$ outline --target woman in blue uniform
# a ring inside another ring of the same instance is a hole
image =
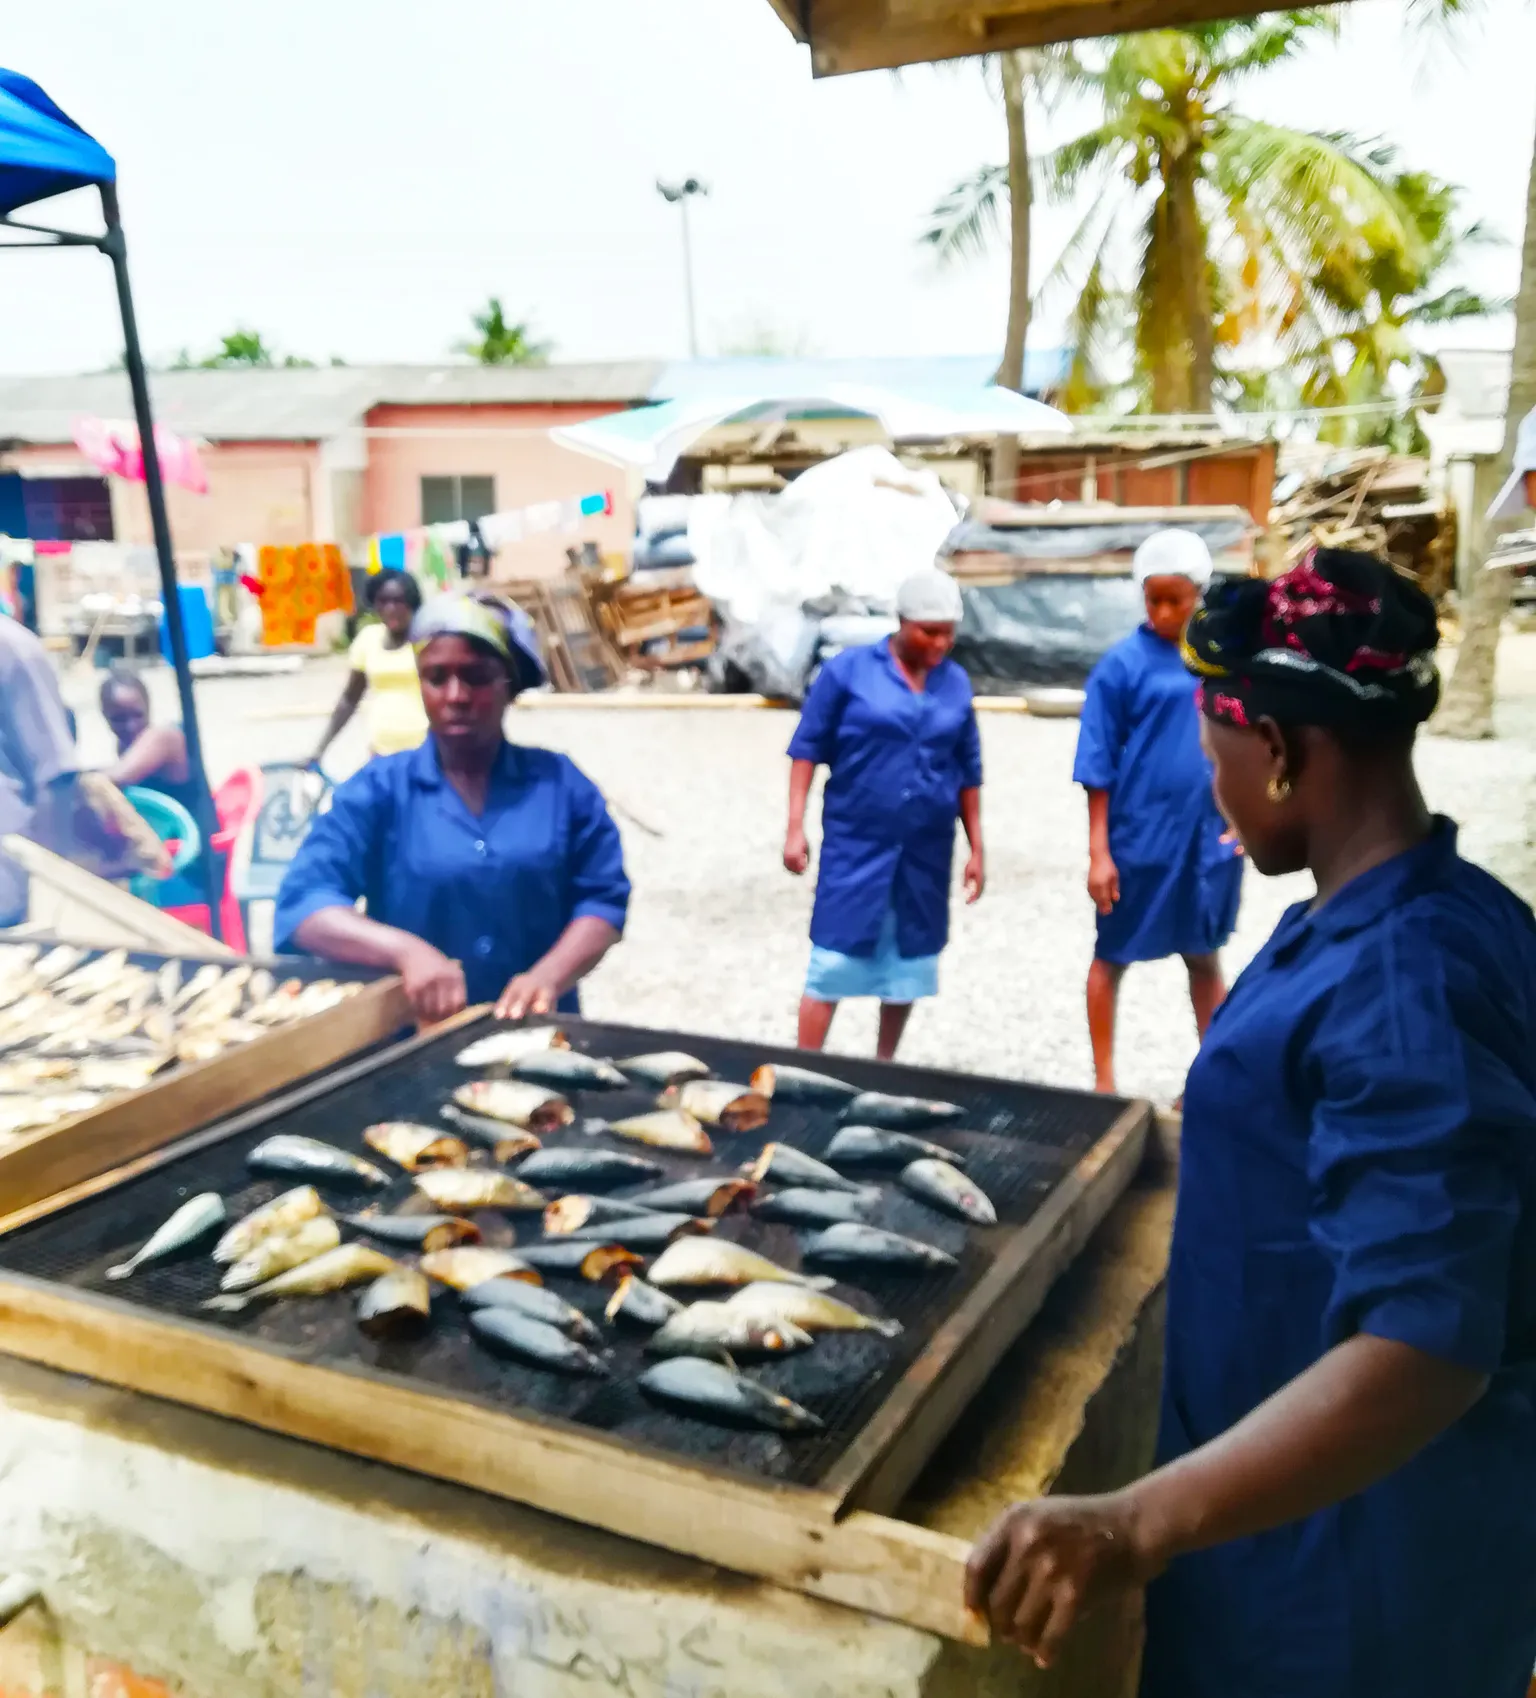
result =
[[[813,948],[797,1026],[800,1048],[822,1049],[838,1003],[846,997],[877,997],[881,1002],[877,1056],[893,1058],[916,999],[937,993],[937,961],[948,935],[950,874],[957,817],[971,846],[963,877],[968,903],[978,900],[985,885],[980,810],[981,767],[979,736],[967,674],[949,657],[962,608],[959,589],[948,575],[931,569],[905,580],[898,592],[899,630],[887,640],[844,651],[826,664],[809,693],[792,743],[789,817],[783,859],[787,870],[801,876],[810,863],[803,820],[816,765],[830,768],[823,801],[823,840],[811,933]]]
[[[1413,773],[1412,738],[1437,701],[1435,609],[1421,591],[1369,556],[1323,550],[1283,578],[1215,589],[1187,632],[1220,803],[1261,874],[1312,871],[1317,895],[1290,910],[1220,1008],[1188,1078],[1170,1283],[1159,1469],[1106,1497],[1048,1499],[1011,1509],[975,1549],[968,1597],[1001,1634],[1048,1662],[1075,1617],[1107,1593],[1149,1583],[1143,1698],[1524,1698],[1536,1655],[1536,920],[1505,887],[1457,855],[1455,826],[1428,814]]]
[[[391,968],[399,972],[419,1019],[440,1020],[472,1002],[496,1002],[502,1018],[578,1008],[574,988],[621,936],[629,895],[619,835],[595,786],[564,755],[511,744],[503,737],[503,715],[517,692],[544,677],[531,626],[519,608],[448,594],[427,604],[412,627],[430,736],[417,750],[375,759],[336,791],[329,811],[316,821],[283,882],[274,925],[279,947],[296,946],[329,959]],[[366,916],[353,906],[365,897]]]
[[[1087,982],[1087,1011],[1097,1090],[1113,1094],[1116,1014],[1120,981],[1128,964],[1181,955],[1186,965],[1197,1028],[1202,1037],[1225,992],[1218,953],[1236,925],[1242,867],[1211,797],[1210,766],[1200,746],[1199,717],[1178,645],[1183,629],[1214,569],[1205,541],[1191,531],[1169,528],[1154,533],[1137,548],[1132,568],[1145,600],[1146,622],[1106,653],[1088,678],[1073,777],[1087,791],[1090,847],[1088,889],[1097,909],[1097,940]]]

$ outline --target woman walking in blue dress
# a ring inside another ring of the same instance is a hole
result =
[[[1325,550],[1276,582],[1246,581],[1213,589],[1187,635],[1220,802],[1261,875],[1312,872],[1317,894],[1289,910],[1219,1010],[1188,1078],[1169,1284],[1159,1468],[1117,1493],[1016,1505],[975,1549],[967,1595],[1000,1635],[1048,1663],[1076,1617],[1106,1596],[1148,1584],[1144,1698],[1525,1698],[1536,1651],[1536,922],[1523,902],[1458,854],[1455,825],[1428,813],[1413,771],[1412,738],[1437,701],[1435,608],[1421,590],[1369,556]]]
[[[938,957],[948,937],[951,865],[957,818],[971,847],[963,876],[968,903],[978,901],[985,883],[980,808],[981,769],[979,735],[968,677],[949,656],[963,608],[959,589],[947,574],[930,569],[905,580],[898,593],[899,630],[887,640],[842,652],[826,664],[809,693],[792,743],[789,817],[783,857],[787,870],[801,876],[811,861],[803,820],[817,764],[830,768],[823,801],[823,837],[811,935],[813,947],[798,1023],[798,1045],[806,1050],[823,1048],[839,1001],[851,997],[877,997],[881,1004],[877,1056],[894,1057],[915,1000],[936,994]]]
[[[1243,872],[1239,857],[1211,796],[1211,767],[1201,748],[1198,711],[1179,647],[1180,636],[1214,570],[1208,548],[1194,532],[1169,528],[1151,534],[1136,550],[1132,569],[1145,598],[1146,622],[1106,653],[1088,679],[1073,777],[1087,791],[1090,851],[1088,889],[1098,912],[1096,947],[1087,982],[1087,1010],[1097,1090],[1113,1093],[1116,1014],[1120,981],[1128,964],[1180,955],[1185,960],[1197,1028],[1202,1038],[1225,993],[1218,953],[1235,926]]]

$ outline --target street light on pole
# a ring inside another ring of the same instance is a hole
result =
[[[657,191],[667,203],[679,206],[681,212],[686,308],[690,357],[697,359],[699,350],[696,325],[689,211],[689,201],[696,196],[707,196],[709,191],[706,184],[696,178],[690,177],[678,183],[668,183],[658,180],[656,184]]]

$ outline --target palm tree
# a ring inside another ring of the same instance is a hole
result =
[[[290,369],[313,369],[315,362],[300,356],[290,355],[279,358],[260,332],[241,327],[223,335],[215,352],[197,360],[184,348],[173,361],[173,369],[273,369],[279,367]]]
[[[527,321],[507,322],[501,298],[492,296],[482,311],[471,318],[479,338],[458,342],[453,349],[484,365],[540,365],[545,364],[553,347],[550,343],[536,340]]]
[[[1353,137],[1301,131],[1242,116],[1232,105],[1233,94],[1252,76],[1299,53],[1309,39],[1337,28],[1330,12],[1306,10],[1082,43],[1060,69],[1068,85],[1100,96],[1103,121],[1044,158],[1041,172],[1055,197],[1089,196],[1088,210],[1046,283],[1077,290],[1073,322],[1077,359],[1069,388],[1102,388],[1102,368],[1092,357],[1129,330],[1136,398],[1161,414],[1210,412],[1219,375],[1218,350],[1263,325],[1265,305],[1301,288],[1320,255],[1339,255],[1340,263],[1362,267],[1378,252],[1415,253],[1416,236],[1379,164]]]

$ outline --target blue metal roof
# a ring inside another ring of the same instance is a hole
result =
[[[998,363],[997,355],[963,355],[959,356],[837,358],[758,356],[679,361],[666,364],[649,394],[652,401],[687,400],[755,394],[816,395],[831,385],[860,385],[880,388],[914,398],[936,400],[976,392],[991,385]],[[1062,349],[1029,350],[1025,363],[1025,393],[1037,397],[1064,379],[1069,355]]]

